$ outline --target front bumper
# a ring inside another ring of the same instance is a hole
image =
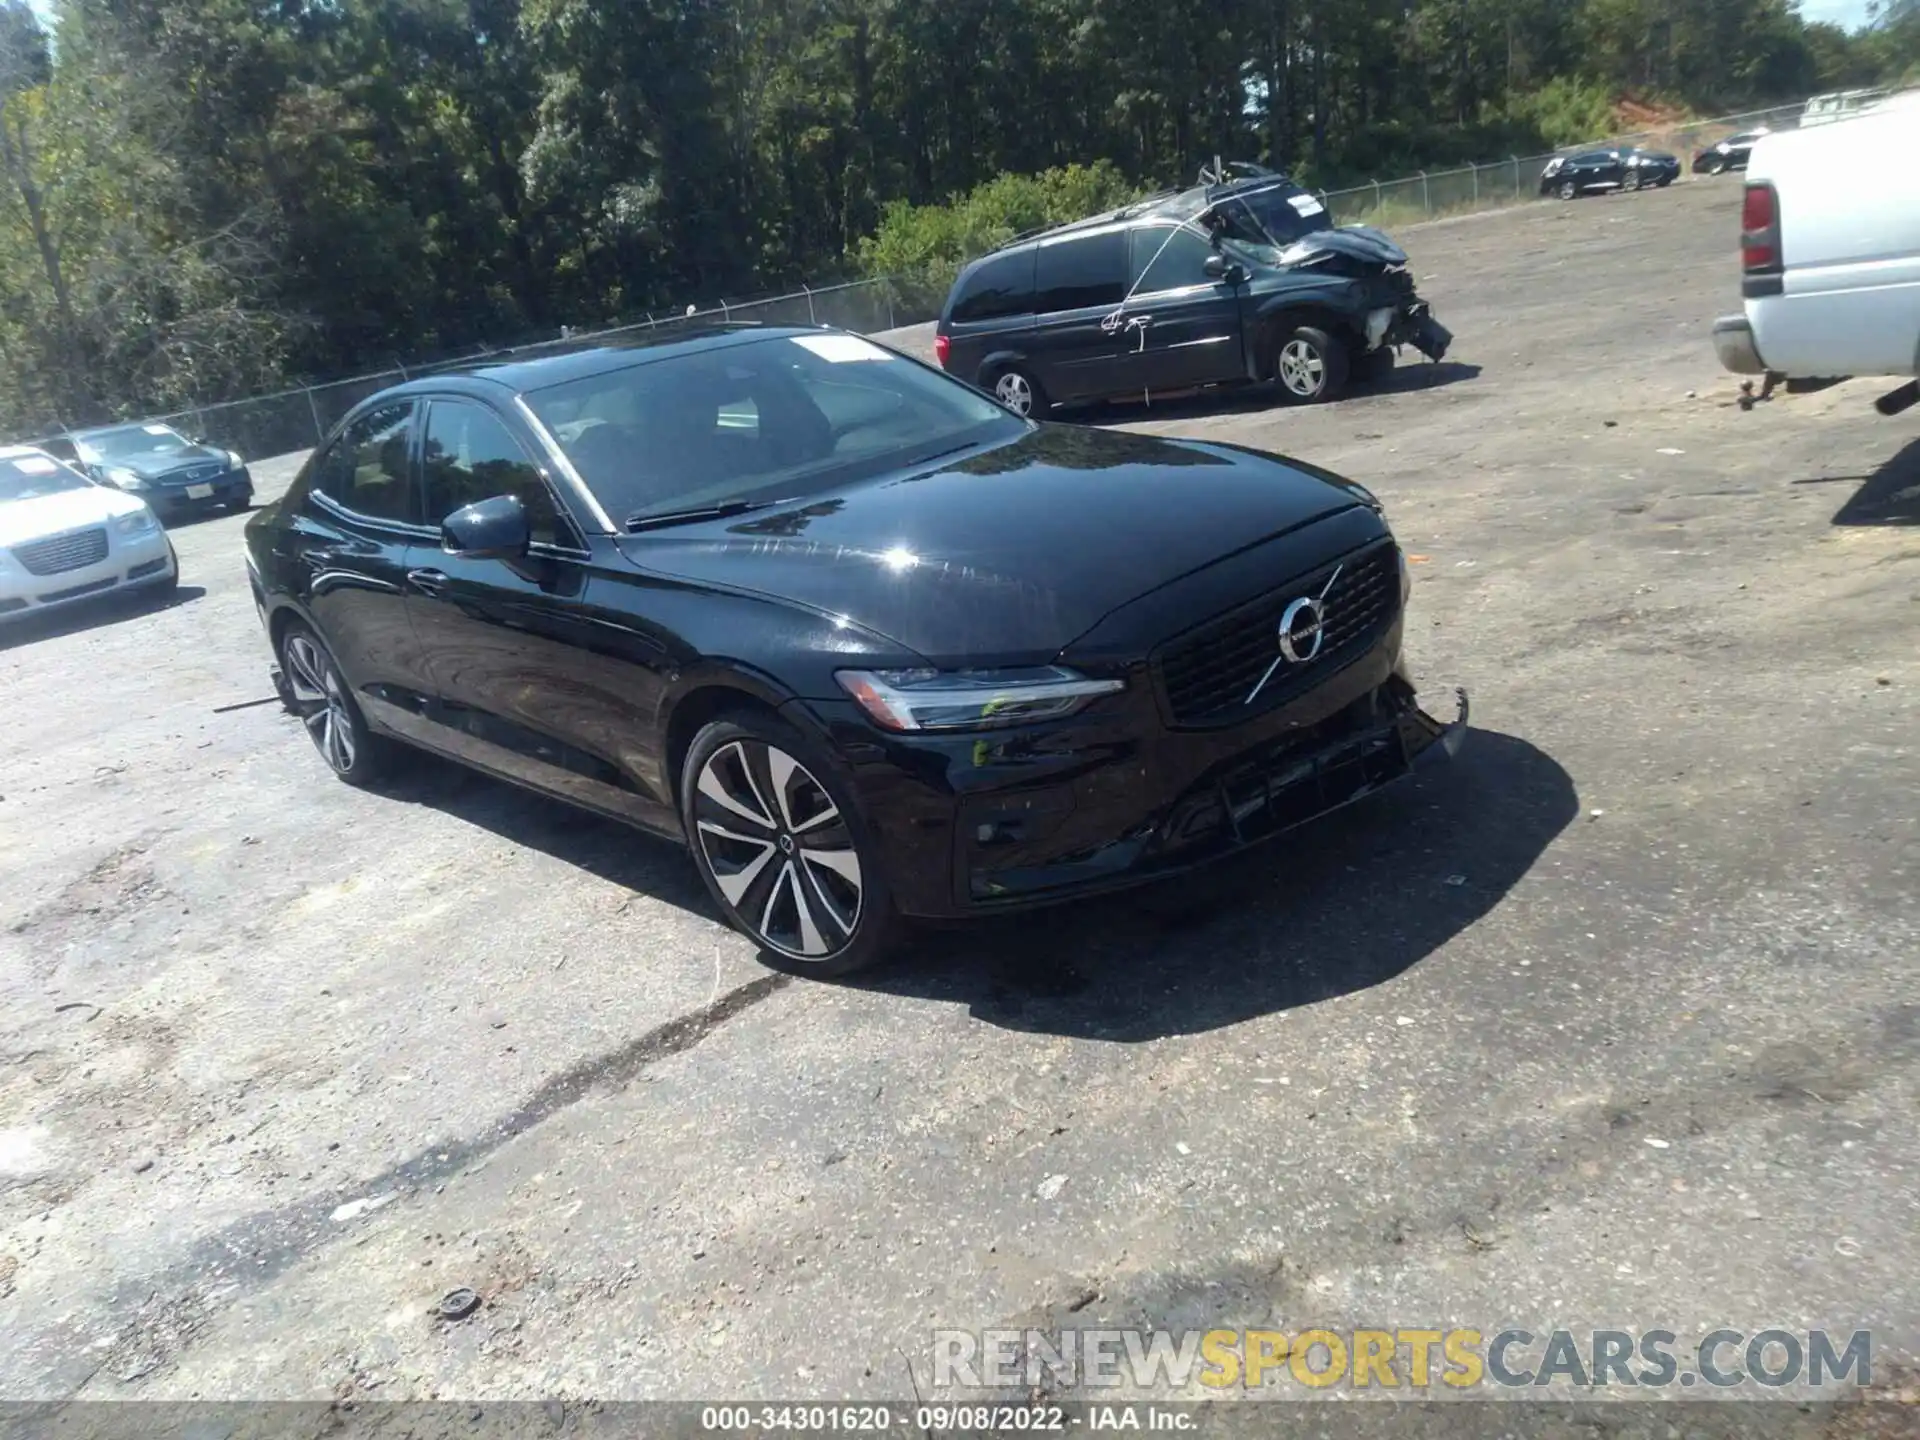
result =
[[[1417,707],[1411,686],[1397,677],[1370,698],[1366,719],[1346,713],[1313,732],[1310,739],[1265,747],[1208,776],[1132,832],[1092,852],[1047,863],[971,869],[965,901],[980,912],[1074,899],[1169,878],[1286,834],[1391,785],[1426,765],[1456,755],[1465,738],[1470,704],[1465,690],[1457,690],[1458,714],[1452,722],[1440,722]]]
[[[1743,375],[1764,375],[1767,369],[1759,353],[1751,325],[1744,315],[1721,317],[1713,323],[1712,336],[1716,351],[1723,367],[1733,373]]]
[[[183,518],[247,503],[253,499],[254,489],[249,470],[243,467],[209,479],[188,484],[162,483],[151,484],[137,493],[164,519]]]
[[[110,533],[107,553],[99,562],[49,575],[33,575],[10,554],[0,557],[0,623],[106,596],[142,590],[171,582],[177,575],[177,560],[163,532],[157,530],[132,538]]]
[[[821,736],[849,766],[845,773],[879,841],[895,901],[906,914],[940,920],[1043,905],[1154,881],[1225,857],[1345,806],[1460,748],[1468,718],[1464,693],[1458,718],[1445,724],[1422,712],[1398,660],[1398,626],[1377,648],[1298,697],[1238,726],[1169,728],[1142,683],[1103,713],[1090,712],[1052,727],[955,737],[883,737],[845,706],[794,701],[795,721],[820,725]]]
[[[1415,300],[1400,310],[1386,336],[1386,343],[1393,346],[1410,345],[1434,363],[1445,359],[1455,336],[1434,318],[1426,301]]]

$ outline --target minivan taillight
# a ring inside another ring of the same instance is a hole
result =
[[[943,370],[947,367],[950,353],[950,337],[945,334],[936,334],[934,349],[937,362]]]
[[[1749,274],[1778,273],[1782,268],[1778,196],[1771,183],[1757,182],[1747,184],[1744,198],[1742,228],[1742,246],[1743,268]]]

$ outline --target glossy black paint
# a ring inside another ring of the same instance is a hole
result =
[[[1355,660],[1247,707],[1246,718],[1197,728],[1174,725],[1163,703],[1153,656],[1166,641],[1331,563],[1392,541],[1368,498],[1314,467],[1240,448],[1060,426],[1012,425],[1007,440],[746,515],[637,534],[617,534],[517,399],[558,371],[616,363],[623,352],[595,352],[414,382],[370,399],[341,425],[373,406],[450,397],[486,405],[521,439],[580,543],[526,543],[518,501],[483,501],[437,523],[381,523],[350,514],[312,487],[324,445],[285,495],[247,525],[248,565],[264,623],[274,641],[296,616],[320,632],[374,728],[501,777],[678,839],[677,763],[700,724],[733,705],[772,708],[815,741],[878,835],[893,894],[909,915],[956,916],[1148,878],[1257,837],[1219,820],[1204,839],[1157,833],[1167,818],[1250,766],[1369,747],[1364,790],[1405,769],[1433,740],[1417,729],[1411,689],[1400,675],[1401,609]],[[954,668],[1057,663],[1128,686],[1068,718],[1012,729],[942,735],[888,733],[874,725],[833,679],[837,669]],[[1291,790],[1302,819],[1353,797],[1316,773],[1311,791]],[[699,336],[662,347],[662,358],[727,341]]]
[[[1572,198],[1579,195],[1628,189],[1665,188],[1680,176],[1681,166],[1677,157],[1667,153],[1630,148],[1579,152],[1553,160],[1543,171],[1539,184],[1540,194]]]
[[[1070,404],[1118,397],[1164,395],[1272,379],[1279,346],[1292,329],[1308,325],[1329,333],[1356,357],[1381,345],[1410,345],[1441,360],[1451,340],[1416,293],[1404,252],[1376,228],[1328,226],[1319,200],[1284,180],[1280,190],[1315,211],[1314,228],[1284,247],[1250,244],[1225,216],[1208,213],[1209,196],[1194,193],[1085,221],[1005,248],[963,269],[948,297],[938,328],[944,368],[987,391],[1011,368],[1036,379],[1049,402]],[[1085,304],[1064,305],[1047,283],[1049,256],[1125,240],[1129,259],[1107,292],[1084,294]],[[1007,302],[1001,314],[976,315],[981,287],[1027,286],[1026,304]],[[1160,258],[1179,244],[1204,250],[1211,244],[1214,252],[1187,265],[1162,266]],[[1384,310],[1392,317],[1385,332],[1369,334],[1369,317]]]
[[[1697,152],[1692,167],[1694,173],[1717,174],[1732,171],[1744,171],[1750,162],[1752,150],[1767,131],[1755,131],[1738,133]]]

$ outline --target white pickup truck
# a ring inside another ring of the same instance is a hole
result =
[[[1722,364],[1734,373],[1792,380],[1872,376],[1920,377],[1920,167],[1912,162],[1920,136],[1920,94],[1909,92],[1835,123],[1767,135],[1754,149],[1746,176],[1742,234],[1744,314],[1717,320],[1712,333]],[[1920,400],[1920,384],[1909,383],[1880,402],[1888,415]]]

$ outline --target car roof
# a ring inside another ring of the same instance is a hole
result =
[[[732,348],[762,340],[839,332],[828,326],[767,326],[742,324],[666,330],[648,329],[581,342],[560,342],[509,353],[509,358],[481,361],[426,375],[379,392],[384,397],[428,393],[497,394],[502,388],[521,394],[669,358]]]
[[[143,430],[150,426],[161,426],[177,434],[179,433],[173,426],[164,421],[152,420],[148,421],[131,421],[88,427],[67,432],[67,438],[79,439],[119,432]]]
[[[1065,237],[1148,220],[1170,220],[1180,224],[1194,220],[1223,200],[1278,189],[1293,191],[1305,189],[1289,175],[1274,173],[1241,177],[1214,184],[1205,184],[1159,192],[1082,219],[1024,232],[989,253],[998,255],[1025,246],[1043,244]]]

